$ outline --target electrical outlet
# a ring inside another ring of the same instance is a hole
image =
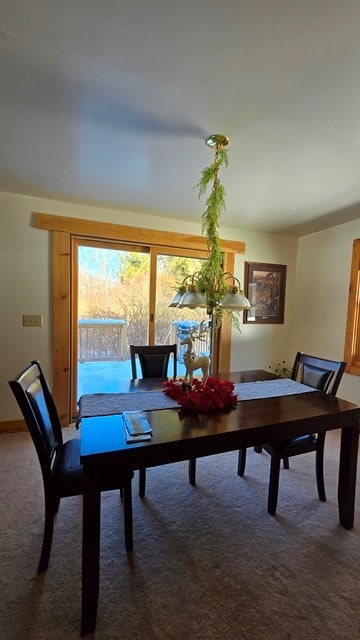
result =
[[[43,323],[43,316],[41,315],[23,315],[23,326],[26,327],[42,327]]]

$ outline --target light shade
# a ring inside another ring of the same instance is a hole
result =
[[[228,292],[224,295],[220,302],[221,307],[225,309],[236,310],[251,310],[251,305],[240,286],[240,281],[234,276],[230,273],[225,273],[224,276],[225,280],[232,279],[232,283],[230,287]]]
[[[237,287],[233,287],[231,291],[226,294],[220,301],[220,306],[225,309],[249,310],[251,309],[251,305],[249,301],[244,294],[243,291],[239,291]],[[237,291],[233,291],[234,288]]]
[[[206,301],[204,297],[197,289],[196,285],[190,285],[187,292],[183,294],[178,304],[178,308],[182,308],[186,307],[191,309],[199,307],[203,308],[206,307]]]
[[[180,302],[183,295],[182,293],[178,291],[173,297],[169,305],[167,306],[172,307],[178,307],[179,303]]]

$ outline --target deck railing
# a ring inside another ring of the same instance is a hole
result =
[[[177,343],[177,358],[179,362],[183,362],[184,353],[188,346],[182,346],[181,341],[189,335],[191,330],[198,332],[200,327],[200,322],[196,321],[172,321],[170,327],[169,344]],[[204,326],[204,332],[203,339],[194,341],[193,349],[196,356],[203,355],[201,354],[209,355],[210,349],[210,331],[209,324],[207,321]]]
[[[109,361],[114,360],[123,361],[129,358],[127,340],[127,324],[125,320],[119,319],[107,319],[81,318],[78,323],[78,358],[79,362],[95,361]]]
[[[109,318],[105,319],[95,318],[81,318],[78,322],[78,359],[79,363],[93,361],[124,361],[130,358],[127,334],[127,323],[124,319]],[[180,341],[189,334],[190,329],[198,331],[200,323],[196,321],[174,321],[170,323],[170,328],[166,343],[172,344],[176,342],[178,347],[178,361],[183,363],[183,356],[186,346],[181,346]],[[208,354],[210,347],[210,332],[208,324],[206,322],[204,340],[195,340],[194,345],[195,355]]]

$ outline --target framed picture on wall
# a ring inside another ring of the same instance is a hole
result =
[[[282,265],[253,262],[245,262],[245,275],[244,279],[245,289],[245,294],[249,300],[252,306],[251,310],[243,312],[244,316],[243,319],[245,323],[263,324],[284,323],[285,292],[286,284],[286,265]]]

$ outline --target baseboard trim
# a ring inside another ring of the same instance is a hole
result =
[[[13,420],[11,421],[4,421],[0,422],[0,433],[5,433],[24,432],[28,431],[27,425],[24,420]],[[66,427],[75,427],[77,423],[73,422]]]
[[[9,432],[26,431],[28,430],[26,424],[24,420],[13,420],[11,421],[4,421],[0,422],[0,432]]]

